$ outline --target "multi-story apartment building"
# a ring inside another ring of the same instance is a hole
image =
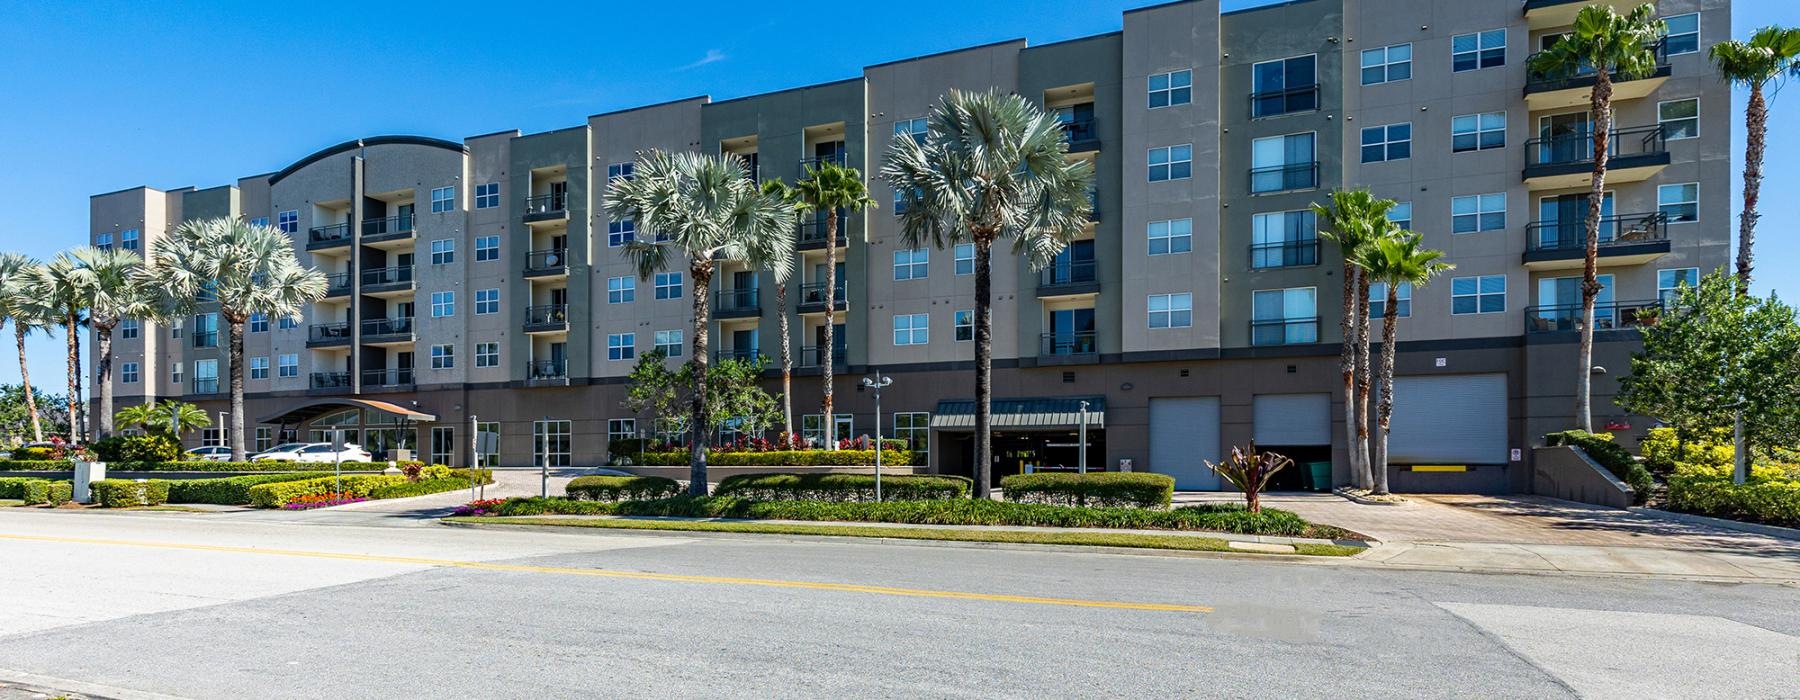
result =
[[[1306,462],[1331,460],[1346,481],[1338,365],[1342,262],[1307,208],[1335,189],[1363,187],[1402,203],[1394,215],[1457,266],[1429,288],[1403,289],[1393,454],[1398,489],[1508,491],[1527,487],[1531,444],[1572,422],[1583,215],[1590,162],[1586,97],[1592,74],[1535,75],[1525,66],[1590,0],[1306,0],[1222,14],[1216,0],[1186,0],[1125,12],[1121,31],[1034,47],[1018,39],[871,66],[847,80],[715,102],[701,97],[597,115],[567,129],[530,135],[509,131],[453,141],[407,136],[375,136],[323,149],[277,171],[209,189],[129,189],[92,198],[93,242],[146,249],[183,220],[233,215],[288,231],[303,259],[331,274],[332,293],[297,319],[256,319],[249,330],[246,373],[255,446],[344,427],[377,453],[405,444],[436,460],[466,460],[470,416],[500,435],[497,463],[602,464],[608,439],[652,426],[619,406],[638,355],[658,347],[683,360],[691,314],[682,267],[640,280],[619,249],[640,232],[604,213],[604,188],[645,148],[733,153],[747,157],[758,177],[792,180],[819,159],[877,171],[891,139],[924,134],[926,114],[944,92],[998,88],[1039,102],[1067,124],[1071,158],[1092,159],[1098,172],[1092,225],[1048,270],[1032,271],[1020,257],[996,260],[996,472],[1077,462],[1075,419],[1082,401],[1090,411],[1090,465],[1174,473],[1183,488],[1217,488],[1203,461],[1250,439]],[[847,217],[841,230],[839,309],[824,308],[823,224],[809,220],[798,228],[799,272],[781,309],[768,276],[729,263],[717,276],[712,336],[719,355],[778,354],[778,314],[788,314],[798,369],[794,402],[804,431],[817,435],[822,324],[837,323],[838,433],[873,434],[873,401],[849,380],[877,371],[893,376],[881,431],[928,446],[934,471],[970,471],[973,257],[967,249],[907,250],[891,206]],[[1605,197],[1595,378],[1597,421],[1629,437],[1647,427],[1609,402],[1634,348],[1639,311],[1728,258],[1730,94],[1702,54],[1730,31],[1724,0],[1662,0],[1657,7],[1670,26],[1654,75],[1617,84],[1617,144]],[[176,397],[223,411],[219,322],[206,312],[177,325],[130,325],[116,340],[120,402]],[[871,182],[884,206],[895,201],[890,187]]]

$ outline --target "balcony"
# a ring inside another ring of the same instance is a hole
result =
[[[208,331],[195,330],[191,335],[191,343],[193,348],[214,348],[218,347],[219,333],[215,330],[206,330]]]
[[[374,296],[400,296],[411,293],[414,289],[413,265],[394,266],[364,270],[361,274],[362,294]]]
[[[1522,178],[1531,190],[1564,189],[1586,187],[1591,185],[1594,157],[1591,133],[1579,133],[1531,139],[1525,144],[1527,159]],[[1640,182],[1662,171],[1671,162],[1663,127],[1658,125],[1613,131],[1609,138],[1606,184]]]
[[[1590,5],[1602,5],[1611,7],[1621,14],[1627,13],[1637,5],[1642,4],[1642,0],[1526,0],[1524,4],[1524,13],[1530,29],[1535,31],[1570,26],[1581,8]]]
[[[220,381],[216,378],[196,378],[192,380],[192,394],[199,395],[212,395],[220,393]]]
[[[714,304],[714,316],[718,319],[751,318],[761,316],[759,288],[752,287],[748,288],[724,289],[719,291]]]
[[[732,360],[748,362],[755,362],[761,355],[759,348],[735,348],[733,349],[722,349],[714,352],[714,361]]]
[[[409,389],[415,386],[414,370],[410,368],[393,368],[391,369],[376,369],[364,370],[361,375],[361,384],[363,390],[378,389]]]
[[[1318,238],[1304,239],[1250,244],[1249,249],[1249,261],[1250,269],[1257,270],[1313,266],[1320,264],[1321,243]]]
[[[1058,122],[1064,132],[1064,139],[1068,146],[1068,152],[1072,153],[1091,152],[1100,150],[1101,145],[1099,135],[1095,126],[1095,120],[1091,117]]]
[[[803,314],[823,314],[826,310],[826,287],[823,281],[801,285],[799,289],[799,298],[798,311]],[[832,300],[835,311],[843,311],[847,308],[846,281],[840,278],[837,282],[835,293]]]
[[[1090,209],[1088,217],[1089,223],[1096,223],[1101,221],[1101,209],[1099,206],[1099,198],[1097,190],[1091,189],[1088,194]]]
[[[1090,358],[1097,354],[1096,333],[1091,331],[1068,333],[1041,333],[1039,353],[1040,358]]]
[[[353,238],[349,223],[341,223],[309,228],[306,249],[312,251],[348,246]]]
[[[326,274],[327,285],[325,299],[330,299],[349,296],[352,290],[352,278],[349,272]]]
[[[1639,265],[1653,261],[1670,252],[1671,244],[1667,237],[1667,217],[1660,212],[1602,217],[1599,223],[1598,261],[1601,266]],[[1527,226],[1528,247],[1523,256],[1523,264],[1530,270],[1582,269],[1585,263],[1586,226],[1584,220],[1554,221],[1534,221]]]
[[[530,278],[541,278],[566,277],[569,271],[567,250],[563,248],[528,251],[523,276]]]
[[[1318,343],[1319,318],[1315,317],[1254,320],[1250,322],[1251,344],[1257,346],[1302,345]]]
[[[820,346],[803,346],[797,359],[797,367],[815,369],[822,367],[823,355]],[[832,360],[835,368],[841,368],[847,366],[847,344],[838,343],[833,346],[833,355]]]
[[[350,372],[312,372],[309,378],[309,389],[325,391],[348,390],[353,386]]]
[[[569,215],[567,207],[567,192],[561,192],[527,197],[525,201],[524,222],[528,224],[567,221]]]
[[[1316,111],[1319,107],[1320,85],[1314,84],[1280,90],[1250,93],[1250,118],[1257,119],[1295,113]]]
[[[536,386],[566,386],[569,382],[568,366],[566,360],[535,360],[527,363],[526,377],[528,384]]]
[[[1253,194],[1266,194],[1318,188],[1319,181],[1319,162],[1299,163],[1253,168],[1249,172],[1249,191]]]
[[[1543,72],[1528,70],[1525,97],[1528,109],[1532,111],[1581,107],[1590,105],[1590,90],[1596,81],[1597,73],[1592,67],[1584,67]],[[1651,49],[1655,55],[1655,69],[1643,79],[1628,79],[1615,72],[1613,76],[1613,99],[1615,106],[1621,102],[1651,96],[1671,75],[1665,42],[1660,41]],[[1537,55],[1527,58],[1526,66]]]
[[[538,333],[561,333],[569,331],[568,312],[568,304],[551,304],[526,307],[524,314],[523,329],[527,334]]]
[[[362,222],[362,234],[361,243],[368,245],[410,241],[415,235],[413,215],[401,215],[382,218],[367,219]]]
[[[1053,298],[1083,296],[1097,294],[1100,290],[1100,284],[1097,278],[1097,260],[1056,260],[1049,266],[1040,271],[1037,292],[1038,298]]]
[[[361,323],[361,342],[370,345],[401,345],[410,344],[415,341],[414,319],[410,317],[364,319]]]
[[[801,222],[798,229],[796,249],[801,251],[822,249],[826,247],[827,221],[822,217],[815,217]],[[836,238],[836,244],[838,248],[846,247],[847,239],[845,231],[847,218],[844,212],[839,212],[838,227]]]
[[[841,166],[846,165],[846,155],[842,151],[831,155],[802,159],[800,163],[801,172],[803,173],[810,169],[815,169],[827,163],[835,164]]]
[[[1656,316],[1663,309],[1660,301],[1639,301],[1617,302],[1597,300],[1595,307],[1595,331],[1632,329],[1653,323]],[[1527,334],[1535,334],[1579,331],[1583,324],[1582,304],[1565,304],[1527,307],[1524,314]]]
[[[352,337],[350,326],[346,321],[341,323],[315,324],[309,326],[307,348],[319,348],[349,345]]]

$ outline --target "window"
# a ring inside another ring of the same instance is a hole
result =
[[[1311,287],[1252,291],[1253,312],[1251,325],[1253,345],[1283,345],[1316,343],[1318,339],[1318,322],[1316,306],[1316,289]]]
[[[1504,229],[1506,225],[1506,193],[1487,194],[1452,197],[1452,233],[1461,234]]]
[[[124,362],[121,366],[121,381],[126,384],[134,384],[140,382],[140,365],[135,362]],[[266,375],[266,357],[265,360],[265,367],[264,371]]]
[[[1191,251],[1191,237],[1192,223],[1191,219],[1178,219],[1174,220],[1150,222],[1147,226],[1148,256],[1187,253]]]
[[[205,313],[194,316],[194,326],[192,336],[193,347],[200,348],[207,348],[218,347],[218,315],[214,313]]]
[[[298,210],[280,211],[277,216],[278,226],[279,230],[288,234],[293,234],[298,232]]]
[[[183,364],[179,362],[175,362],[171,364],[171,378],[172,382],[176,387],[180,387],[183,383],[184,376],[183,373]]]
[[[136,251],[140,250],[140,237],[139,230],[135,229],[126,229],[120,233],[120,246],[122,250],[131,251]]]
[[[823,422],[823,414],[807,414],[802,417],[802,437],[814,445],[822,445],[826,439]],[[833,437],[839,440],[847,439],[854,434],[854,427],[852,414],[834,414]]]
[[[907,448],[916,452],[925,452],[929,450],[930,414],[926,412],[895,412],[893,416],[893,425],[892,438],[903,441]]]
[[[298,376],[298,353],[279,354],[277,358],[278,372],[278,376],[282,378],[293,378]]]
[[[113,243],[113,235],[109,232],[95,233],[94,242],[94,246],[103,250],[111,250]]]
[[[497,342],[480,342],[475,345],[475,366],[479,368],[495,367],[499,366],[499,347]]]
[[[250,315],[248,322],[248,328],[251,333],[259,333],[268,332],[269,328],[269,321],[267,315],[259,312]]]
[[[183,336],[183,319],[179,318],[170,319],[170,337],[177,340]]]
[[[1361,129],[1361,162],[1366,163],[1383,162],[1410,158],[1412,127],[1410,123],[1395,124],[1369,127]]]
[[[679,357],[683,355],[683,330],[659,330],[654,332],[654,349],[661,352],[668,357]]]
[[[1699,16],[1696,12],[1663,18],[1667,28],[1665,47],[1667,55],[1694,53],[1699,51]]]
[[[1312,132],[1256,139],[1252,141],[1251,193],[1265,193],[1305,189],[1317,187],[1317,171],[1315,153],[1315,136]]]
[[[1155,182],[1177,179],[1186,179],[1191,177],[1192,159],[1192,144],[1148,149],[1148,181]]]
[[[1147,78],[1148,98],[1147,107],[1151,109],[1187,104],[1191,102],[1192,86],[1191,88],[1192,72],[1186,69],[1151,75]]]
[[[299,318],[290,316],[281,318],[278,321],[278,328],[282,330],[291,330],[297,328],[299,325]]]
[[[1502,275],[1489,275],[1485,276],[1452,278],[1452,315],[1500,313],[1505,311],[1506,277]]]
[[[893,317],[893,341],[896,346],[923,345],[928,343],[928,314],[898,314]]]
[[[1452,37],[1452,72],[1462,72],[1497,67],[1505,65],[1506,29],[1497,29],[1483,32],[1458,35]]]
[[[974,244],[970,243],[956,244],[953,249],[954,265],[954,275],[973,275],[975,253]]]
[[[975,323],[973,310],[959,310],[954,312],[953,318],[954,332],[954,340],[958,342],[973,341]]]
[[[635,219],[622,219],[608,222],[608,247],[619,247],[635,241]]]
[[[1316,58],[1313,54],[1279,60],[1257,63],[1253,65],[1252,119],[1315,110],[1319,106],[1316,73]]]
[[[431,316],[435,318],[452,317],[455,313],[454,291],[442,291],[431,293]]]
[[[218,393],[218,361],[212,359],[195,361],[193,370],[194,388],[194,393],[203,394]]]
[[[431,210],[434,214],[454,211],[454,187],[449,187],[433,188],[430,193],[431,197]]]
[[[255,448],[257,452],[261,452],[266,451],[272,448],[274,444],[274,439],[273,428],[265,426],[255,428]]]
[[[475,260],[478,262],[499,260],[500,255],[499,251],[500,237],[496,235],[480,236],[475,238]]]
[[[1387,212],[1387,218],[1401,229],[1411,229],[1413,216],[1412,213],[1413,206],[1411,202],[1398,202]]]
[[[620,440],[634,439],[637,435],[636,418],[616,418],[608,420],[608,442]]]
[[[1491,112],[1485,113],[1455,116],[1452,120],[1452,138],[1453,152],[1459,153],[1464,152],[1505,148],[1506,112]]]
[[[1412,45],[1408,43],[1361,51],[1361,83],[1365,86],[1406,80],[1410,79],[1412,72]]]
[[[682,272],[668,272],[666,273],[656,273],[654,279],[654,298],[659,300],[682,298]]]
[[[249,357],[249,379],[256,380],[267,380],[269,377],[269,359],[267,356]]]
[[[249,220],[252,226],[265,227],[269,226],[269,217],[256,217]]]
[[[928,135],[928,120],[922,117],[918,118],[897,120],[894,125],[894,137],[907,136],[913,139],[916,144],[924,145]]]
[[[431,241],[430,245],[431,253],[431,263],[435,265],[453,264],[455,247],[453,239],[439,239]]]
[[[481,315],[498,314],[500,306],[500,289],[494,288],[475,291],[475,315]]]
[[[455,430],[453,426],[432,426],[430,434],[430,463],[447,465],[454,463],[454,456],[456,447]]]
[[[568,467],[570,463],[572,422],[568,420],[534,420],[534,432],[533,455],[542,464],[549,467]]]
[[[1369,299],[1369,315],[1371,319],[1380,319],[1385,317],[1387,285],[1381,281],[1370,284]],[[1410,317],[1412,289],[1411,283],[1403,283],[1396,288],[1397,304],[1397,317]]]
[[[1664,305],[1672,304],[1678,297],[1680,288],[1698,286],[1700,277],[1699,268],[1695,267],[1667,269],[1658,270],[1657,277],[1657,298]]]
[[[1698,108],[1698,99],[1689,99],[1663,101],[1658,103],[1658,121],[1662,129],[1664,138],[1668,140],[1691,139],[1699,136]]]
[[[1315,214],[1308,209],[1253,215],[1253,236],[1251,248],[1251,269],[1265,269],[1317,265],[1320,261]]]
[[[1658,187],[1658,200],[1659,212],[1663,214],[1671,224],[1698,221],[1698,183],[1686,183],[1681,184],[1662,185]]]
[[[905,250],[897,250],[892,253],[894,281],[925,279],[928,276],[928,250],[924,248]]]
[[[431,369],[453,369],[455,364],[454,345],[446,344],[440,344],[430,346]]]
[[[630,360],[635,358],[635,333],[622,333],[620,334],[609,334],[607,338],[608,348],[608,361]]]
[[[629,303],[635,301],[635,278],[628,276],[608,277],[607,284],[607,300],[609,304]]]
[[[140,322],[135,319],[123,319],[120,323],[120,334],[122,339],[137,339],[140,334]]]
[[[500,202],[500,183],[483,183],[475,186],[475,209],[497,208]]]
[[[1148,327],[1152,329],[1179,328],[1190,327],[1192,323],[1192,293],[1174,293],[1149,295],[1147,299]]]
[[[609,181],[616,179],[624,179],[628,180],[633,179],[635,166],[634,162],[622,162],[607,165],[607,177]]]

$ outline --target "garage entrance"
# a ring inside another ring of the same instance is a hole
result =
[[[1217,490],[1221,488],[1220,477],[1205,465],[1205,461],[1217,462],[1222,458],[1220,442],[1220,401],[1218,397],[1169,397],[1150,399],[1150,448],[1149,471],[1166,474],[1174,478],[1177,490]]]
[[[1086,433],[1087,468],[1091,472],[1105,471],[1105,398],[1100,396],[994,400],[991,405],[993,465],[990,472],[992,484],[996,486],[1004,476],[1032,472],[1074,472],[1079,470],[1082,450],[1081,434],[1082,404],[1086,402],[1088,427]],[[974,426],[974,402],[970,400],[941,400],[931,418],[934,461],[940,473],[973,476]]]
[[[1395,377],[1394,401],[1389,440],[1389,462],[1394,471],[1390,476],[1396,491],[1426,492],[1503,493],[1509,490],[1506,471],[1509,460],[1507,382],[1504,374]]]
[[[1305,489],[1309,462],[1331,462],[1331,395],[1326,393],[1311,394],[1276,394],[1258,395],[1253,398],[1253,434],[1259,450],[1277,453],[1293,460],[1294,464],[1272,475],[1267,488],[1272,491],[1296,491]]]

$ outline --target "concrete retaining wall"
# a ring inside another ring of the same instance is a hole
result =
[[[1532,493],[1559,499],[1618,508],[1629,508],[1633,503],[1633,490],[1603,467],[1592,460],[1579,449],[1567,446],[1555,447],[1539,447],[1533,449],[1533,468]]]

